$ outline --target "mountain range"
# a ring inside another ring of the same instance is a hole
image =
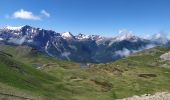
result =
[[[129,55],[135,52],[137,52],[145,49],[155,47],[153,46],[163,45],[167,46],[170,45],[170,39],[169,39],[165,36],[160,34],[156,34],[151,38],[148,39],[139,37],[134,35],[134,34],[127,32],[123,32],[117,36],[113,37],[105,37],[97,35],[88,35],[82,34],[74,35],[70,32],[58,33],[54,31],[37,28],[27,25],[19,27],[13,27],[9,26],[1,28],[0,31],[0,44],[19,45],[26,45],[31,47],[39,51],[60,59],[86,63],[86,62],[95,63],[104,63],[116,60]]]

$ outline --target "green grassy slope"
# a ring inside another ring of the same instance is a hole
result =
[[[94,70],[99,70],[99,72],[104,72],[107,74],[111,74],[112,78],[113,79],[109,81],[113,83],[113,86],[112,91],[115,92],[116,96],[119,98],[135,95],[139,95],[141,94],[158,92],[163,91],[170,91],[170,83],[169,85],[170,79],[170,69],[161,67],[162,65],[170,61],[163,61],[160,59],[160,55],[161,55],[169,51],[170,51],[170,47],[157,47],[152,49],[151,49],[140,52],[123,59],[117,61],[112,63],[96,65],[93,65],[93,68],[89,70],[91,70],[96,71]]]
[[[109,98],[110,99],[112,99],[112,97],[108,96],[111,94],[109,93],[104,93],[103,90],[101,91],[103,88],[101,85],[96,85],[95,82],[88,79],[82,79],[84,78],[80,75],[80,79],[78,74],[87,75],[90,73],[86,72],[86,69],[82,69],[78,67],[80,67],[79,64],[67,61],[56,60],[56,59],[49,57],[46,55],[42,55],[41,53],[37,53],[33,51],[31,51],[29,47],[17,47],[13,46],[1,45],[0,48],[1,50],[13,55],[14,56],[10,59],[15,59],[19,64],[20,62],[24,64],[22,67],[28,66],[29,67],[33,65],[34,64],[40,64],[45,65],[41,68],[37,70],[39,70],[45,73],[48,73],[49,76],[55,77],[56,80],[52,81],[52,83],[48,84],[46,84],[46,89],[48,86],[48,88],[45,93],[44,90],[37,91],[37,94],[38,92],[40,96],[47,95],[45,96],[50,98],[48,99],[61,100],[69,100],[73,99],[77,100],[94,100],[95,97],[97,100],[101,100]],[[22,89],[24,89],[29,91],[31,90],[27,89],[27,85],[23,84],[24,85]],[[42,87],[36,86],[34,87],[39,88],[41,88]],[[35,92],[36,94],[36,91],[30,91],[34,93]],[[17,76],[10,76],[15,78]],[[18,83],[18,85],[22,84],[22,82],[20,83]],[[36,76],[38,75],[35,75],[31,74],[31,75]],[[19,87],[15,86],[13,87],[17,87],[18,88]],[[13,82],[14,80],[10,81]],[[34,70],[36,70],[35,67]],[[44,84],[44,82],[41,83]],[[23,52],[18,52],[21,51]]]
[[[28,97],[53,100],[113,100],[118,98],[122,98],[130,96],[143,94],[148,93],[153,93],[163,91],[170,91],[170,84],[169,86],[170,78],[170,69],[162,67],[161,68],[162,64],[169,63],[169,61],[161,61],[159,57],[160,55],[166,53],[164,52],[170,51],[170,47],[158,47],[140,52],[128,57],[112,63],[102,64],[91,64],[89,68],[79,68],[79,64],[68,61],[63,61],[52,58],[37,52],[28,47],[24,46],[17,47],[13,46],[0,45],[0,49],[8,53],[13,55],[13,58],[6,55],[0,55],[0,72],[0,90],[4,90],[5,92],[14,91],[13,93],[21,96]],[[21,95],[23,90],[27,94]],[[37,69],[37,65],[41,67],[40,69]],[[10,87],[10,89],[3,87]]]
[[[56,76],[55,77],[50,75],[46,73],[36,69],[30,66],[17,61],[12,58],[2,54],[0,54],[0,82],[9,86],[17,88],[16,90],[20,89],[21,90],[26,90],[33,94],[35,94],[35,96],[32,96],[36,98],[40,96],[41,97],[47,99],[54,98],[59,99],[64,97],[61,97],[68,93],[70,93],[67,88],[64,87],[62,81],[60,77]],[[57,94],[60,94],[60,96],[55,95]],[[69,96],[64,96],[67,97]],[[64,94],[61,94],[62,93]]]
[[[29,98],[39,98],[50,99],[50,100],[55,98],[56,99],[60,100],[62,99],[69,98],[71,99],[70,95],[65,95],[67,94],[71,94],[71,92],[64,83],[61,77],[59,76],[54,76],[50,75],[47,73],[37,69],[34,67],[32,67],[32,63],[38,62],[39,63],[41,62],[46,63],[50,61],[51,61],[52,64],[55,60],[45,55],[39,54],[29,54],[33,52],[30,52],[27,54],[22,55],[20,54],[24,52],[18,53],[16,53],[16,47],[9,46],[5,46],[3,45],[0,50],[4,52],[0,52],[0,90],[4,90],[2,91],[0,91],[0,95],[3,95],[8,94],[5,96],[10,97],[14,97],[18,95],[19,95],[17,99],[16,100],[20,97],[21,98],[25,96],[21,93],[23,92],[27,94]],[[63,62],[56,60],[57,64],[61,64],[65,67],[67,67],[67,64]],[[11,92],[12,94],[13,96],[11,96]],[[11,54],[12,56],[12,57],[10,56]],[[17,95],[13,95],[13,94],[15,94]]]

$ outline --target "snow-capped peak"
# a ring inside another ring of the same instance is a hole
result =
[[[11,30],[20,30],[23,26],[14,27],[12,26],[8,26],[4,27],[4,29]]]
[[[80,40],[85,39],[89,39],[89,35],[85,35],[80,33],[75,37]]]
[[[0,41],[4,40],[2,39],[4,38],[0,38]]]
[[[80,33],[76,36],[75,37],[76,39],[81,40],[96,40],[96,41],[104,39],[105,38],[99,35],[87,35]]]
[[[74,36],[69,32],[63,32],[65,33],[61,33],[61,36],[64,38],[72,38]]]
[[[122,31],[121,30],[120,35],[119,34],[116,38],[117,41],[128,40],[137,40],[139,38],[135,36],[132,32],[126,31]]]
[[[134,42],[138,41],[140,38],[134,35],[131,31],[123,30],[124,31],[119,31],[119,35],[114,38],[109,44],[110,47],[114,42],[117,42],[125,40],[129,41]]]

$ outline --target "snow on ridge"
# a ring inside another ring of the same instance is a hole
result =
[[[20,30],[23,26],[14,27],[12,26],[8,26],[4,27],[4,29],[13,30]]]
[[[123,31],[119,32],[119,35],[115,37],[114,38],[109,44],[110,47],[113,43],[122,41],[127,40],[133,42],[135,42],[139,40],[139,39],[143,39],[141,38],[140,38],[132,33],[133,32],[126,31]]]
[[[84,39],[88,39],[89,37],[89,35],[81,34],[81,33],[77,35],[76,38],[80,40]]]
[[[100,40],[105,38],[99,35],[87,35],[80,33],[74,37],[76,37],[76,39],[81,40],[91,39],[92,40],[99,40],[100,38]]]
[[[132,33],[126,32],[128,33],[124,32],[122,33],[116,37],[116,40],[119,41],[126,40],[137,39],[137,37]]]
[[[65,33],[61,33],[61,36],[65,38],[72,38],[74,36],[69,32],[63,32]]]
[[[162,33],[163,32],[156,33],[158,34],[150,35],[145,35],[144,37],[140,37],[137,35],[138,36],[134,35],[135,34],[131,31],[125,30],[120,30],[118,36],[115,36],[111,38],[107,37],[103,37],[99,35],[89,35],[81,34],[81,33],[75,36],[73,35],[69,32],[59,33],[63,39],[73,39],[82,40],[86,40],[90,39],[91,40],[95,40],[100,43],[101,43],[101,41],[107,40],[105,39],[112,41],[108,44],[111,45],[115,42],[124,41],[122,40],[127,40],[133,42],[135,42],[141,39],[148,40],[155,42],[166,44],[167,43],[170,41],[170,35]],[[17,32],[19,31],[24,27],[26,26],[20,26],[16,27],[11,26],[7,26],[0,29],[8,30],[12,30],[15,32],[12,32],[16,35],[20,34]],[[43,30],[39,28],[38,27],[35,31],[34,29],[34,27],[31,31],[32,33],[36,33],[36,30]],[[29,25],[25,25],[27,26]]]

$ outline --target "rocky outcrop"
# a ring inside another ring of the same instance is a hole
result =
[[[160,92],[162,93],[157,93],[153,95],[147,94],[140,96],[135,96],[122,99],[120,100],[170,100],[170,93],[164,92]]]
[[[163,60],[170,60],[170,50],[169,52],[162,55],[159,57]]]

